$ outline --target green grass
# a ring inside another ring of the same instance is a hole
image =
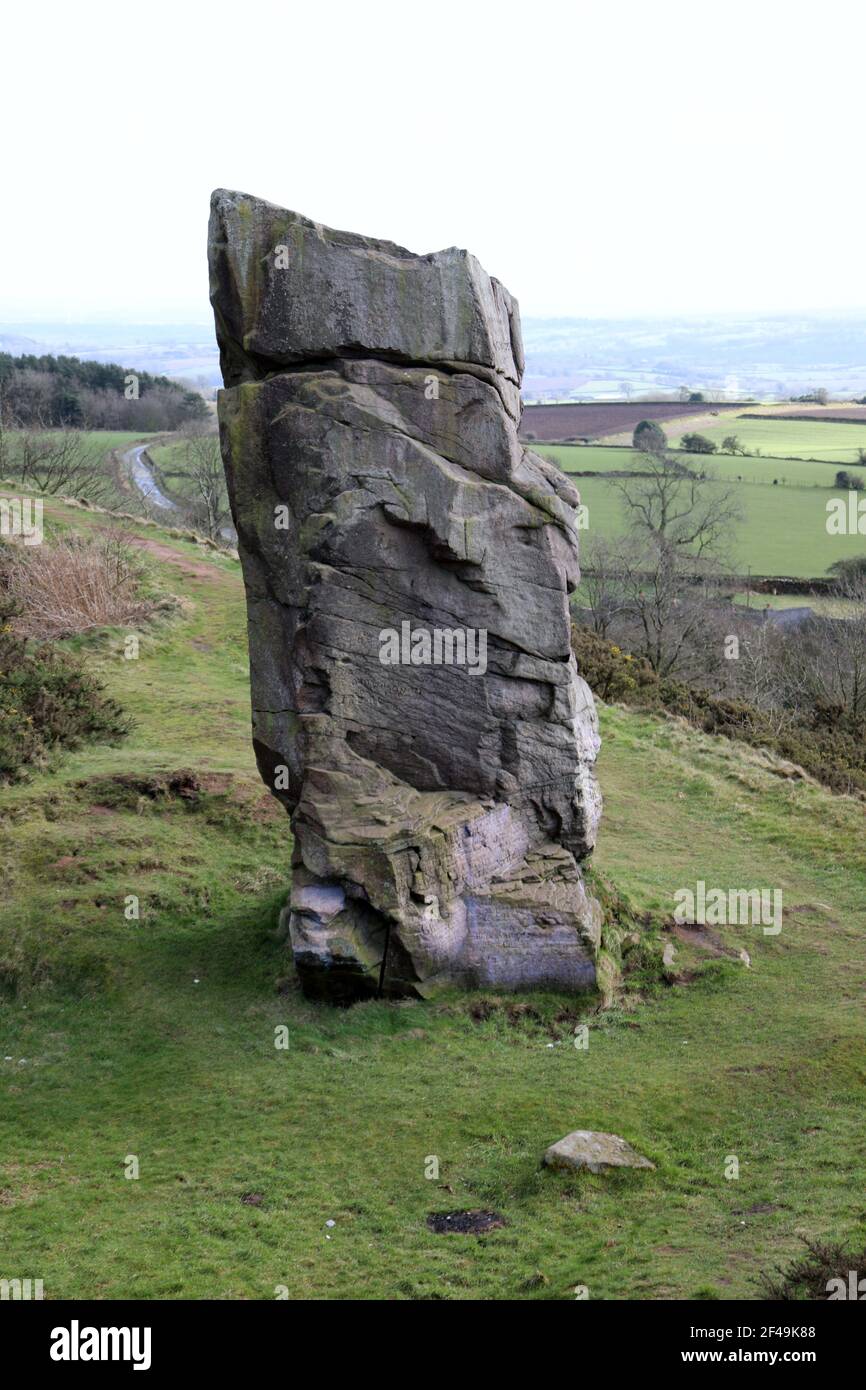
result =
[[[628,471],[641,467],[641,454],[629,446],[571,445],[554,445],[530,443],[528,447],[559,465],[566,472],[596,471],[602,473]],[[692,456],[684,456],[689,462],[693,462]]]
[[[813,420],[783,420],[771,415],[758,419],[729,415],[706,427],[699,427],[698,432],[720,445],[726,436],[735,434],[744,448],[779,458],[823,459],[842,464],[857,463],[858,448],[866,448],[866,424],[839,424],[817,418]],[[690,431],[687,423],[670,438],[671,444],[678,444],[682,434]],[[794,413],[797,406],[791,405],[787,409]]]
[[[777,611],[806,606],[810,607],[815,614],[823,617],[844,618],[855,616],[859,610],[859,605],[855,600],[842,598],[831,598],[823,595],[801,594],[773,594],[741,591],[732,596],[732,601],[739,605],[747,605],[756,611],[770,608]]]
[[[771,487],[785,485],[832,489],[837,469],[827,462],[790,459],[745,457],[736,455],[701,456],[686,454],[678,455],[682,461],[724,482],[746,483]],[[641,455],[631,447],[567,446],[533,446],[536,451],[558,463],[568,473],[588,470],[602,472],[641,469]]]
[[[729,488],[732,482],[744,517],[730,537],[728,560],[735,572],[800,577],[821,576],[837,560],[866,555],[866,535],[835,536],[827,534],[827,501],[833,497],[847,498],[847,494],[829,485],[834,481],[834,468],[822,463],[798,464],[789,460],[767,460],[763,466],[756,460],[713,457],[696,461],[723,487]],[[621,494],[615,480],[600,476],[575,478],[575,484],[589,513],[588,535],[616,536],[624,533],[626,521]],[[539,451],[555,461],[568,472],[600,466],[600,459],[606,460],[607,470],[638,466],[635,451],[574,446],[544,447]],[[766,466],[768,477],[765,483],[748,482],[748,472]],[[803,485],[798,484],[798,469],[804,470]],[[735,481],[742,471],[743,483]]]
[[[751,952],[752,966],[718,962],[692,982],[660,988],[635,1010],[594,1016],[588,1052],[530,1022],[510,1027],[502,1014],[475,1023],[460,995],[432,1004],[369,1003],[343,1012],[302,1000],[274,926],[290,860],[287,823],[261,786],[251,757],[242,586],[237,565],[149,529],[141,535],[172,547],[162,577],[188,604],[172,623],[143,631],[140,661],[123,661],[120,632],[84,645],[138,725],[125,745],[84,749],[2,796],[0,952],[7,989],[0,1007],[0,1207],[3,1277],[42,1277],[47,1297],[271,1298],[280,1284],[295,1298],[572,1299],[575,1284],[588,1284],[591,1298],[756,1297],[759,1270],[795,1256],[801,1235],[864,1238],[866,1163],[862,1142],[866,960],[866,862],[861,805],[777,775],[751,750],[616,708],[603,709],[602,781],[607,805],[597,864],[642,906],[670,909],[675,888],[695,884],[781,887],[787,911],[779,938],[749,927],[722,929],[726,940]],[[656,1172],[570,1179],[539,1170],[545,1146],[577,1126],[621,1133],[657,1163]],[[481,1239],[431,1234],[427,1212],[482,1206],[502,1210],[508,1226]],[[197,804],[139,796],[128,782],[178,767],[194,770],[204,788]],[[52,520],[89,527],[100,520],[53,505]],[[124,919],[126,895],[141,897],[142,921]],[[723,1178],[728,1154],[740,1158],[740,1180]],[[288,1026],[289,1050],[274,1048],[274,1028]],[[141,1177],[124,1179],[126,1156],[137,1155]],[[439,1181],[424,1178],[429,1155],[440,1159]],[[541,1013],[572,1001],[540,1001]]]
[[[133,443],[145,441],[155,436],[134,431],[86,430],[82,432],[82,437],[96,457],[103,456],[113,449],[128,449]],[[10,460],[14,464],[20,434],[11,430],[7,435],[10,448]]]

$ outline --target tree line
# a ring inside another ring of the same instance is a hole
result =
[[[118,364],[82,360],[76,357],[26,354],[17,357],[0,352],[0,412],[5,428],[72,428],[133,430],[147,432],[177,429],[207,417],[207,406],[202,396],[168,377],[129,369]]]

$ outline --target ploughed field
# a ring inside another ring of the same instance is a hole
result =
[[[522,416],[521,433],[524,440],[554,441],[585,438],[594,439],[629,432],[643,419],[655,420],[663,424],[667,421],[685,419],[690,416],[704,416],[710,411],[726,412],[740,407],[671,401],[667,402],[600,402],[580,404],[525,405]]]

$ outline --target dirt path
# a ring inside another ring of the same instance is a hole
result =
[[[192,559],[169,544],[149,538],[129,535],[129,541],[158,559],[174,565],[187,576],[199,579],[213,580],[220,577],[221,573],[213,564]]]

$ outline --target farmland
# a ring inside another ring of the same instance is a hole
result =
[[[850,422],[866,424],[866,405],[858,404],[851,405],[839,404],[818,405],[814,404],[797,404],[789,409],[785,407],[760,407],[755,410],[760,414],[773,413],[778,419],[791,420],[820,420],[831,423],[838,422]]]
[[[679,401],[656,402],[601,402],[581,404],[526,405],[523,412],[521,432],[526,440],[551,441],[587,438],[598,439],[633,431],[636,424],[642,420],[649,419],[661,422],[686,420],[690,416],[703,416],[709,411],[729,412],[743,409],[742,405],[709,405],[703,402],[690,404]]]
[[[722,481],[750,483],[772,487],[790,485],[802,487],[832,488],[837,468],[828,462],[729,455],[702,456],[683,454],[678,456],[682,461]],[[568,473],[608,473],[638,470],[642,467],[641,454],[630,447],[558,445],[535,445],[536,451],[555,461]]]
[[[698,464],[716,478],[720,488],[734,484],[743,517],[732,540],[728,558],[733,572],[808,577],[824,575],[832,562],[866,553],[866,536],[830,536],[826,529],[828,499],[847,495],[832,486],[835,470],[827,464],[733,458],[682,458]],[[617,536],[623,533],[625,522],[622,499],[615,478],[605,478],[601,473],[640,467],[640,456],[633,450],[570,446],[539,450],[569,473],[587,468],[599,468],[598,476],[576,478],[575,483],[588,510],[589,522],[585,535]],[[751,482],[750,474],[762,480]]]
[[[860,449],[866,450],[866,421],[861,425],[854,423],[834,423],[826,419],[802,420],[785,419],[778,414],[768,414],[763,418],[755,418],[751,411],[747,415],[740,412],[700,426],[699,431],[718,445],[730,434],[736,435],[741,445],[751,452],[781,458],[820,459],[841,464],[856,464]],[[669,433],[669,442],[674,446],[691,427],[687,424]]]
[[[776,612],[808,606],[818,617],[839,618],[849,618],[856,612],[857,604],[855,600],[837,597],[814,595],[758,593],[754,591],[741,591],[732,595],[732,601],[739,606],[747,606],[757,611],[769,609]]]

